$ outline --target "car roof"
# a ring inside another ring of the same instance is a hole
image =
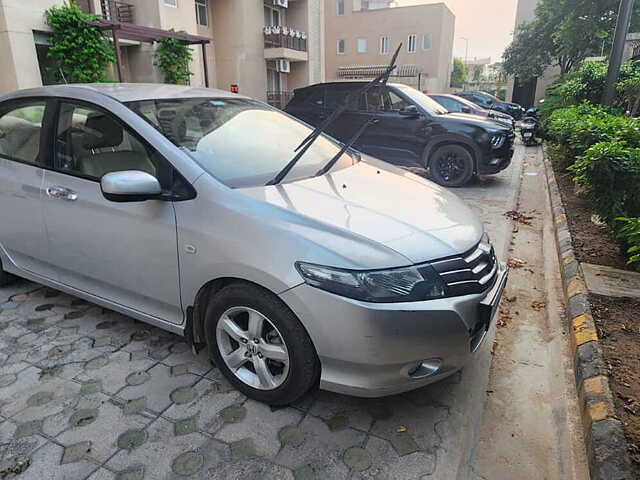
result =
[[[365,85],[371,82],[370,81],[353,79],[348,79],[348,80],[328,82],[319,83],[299,88],[294,91],[301,91],[305,90],[319,87],[324,86],[352,85]],[[398,83],[388,82],[387,85],[397,87],[404,87],[408,85]]]
[[[41,96],[67,96],[74,97],[74,93],[89,90],[115,99],[123,103],[133,101],[159,99],[204,97],[229,98],[249,98],[244,96],[232,93],[224,90],[177,85],[146,83],[94,83],[90,84],[76,84],[54,85],[16,91],[6,97]],[[6,98],[0,97],[0,102]]]

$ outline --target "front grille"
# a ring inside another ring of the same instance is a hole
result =
[[[496,279],[498,266],[493,248],[490,243],[483,241],[470,251],[462,255],[434,262],[431,264],[445,282],[447,296],[457,296],[482,293],[491,287]]]

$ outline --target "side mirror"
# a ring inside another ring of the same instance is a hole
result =
[[[404,116],[411,117],[415,117],[419,116],[419,111],[416,105],[408,105],[399,111],[399,114]]]
[[[153,176],[146,172],[130,170],[131,171],[120,171],[108,173],[103,176],[101,180],[101,189],[103,194],[106,199],[114,202],[136,202],[158,198],[162,191],[159,181]]]
[[[464,113],[470,114],[471,112],[471,108],[467,106],[462,106],[461,108],[461,112]]]

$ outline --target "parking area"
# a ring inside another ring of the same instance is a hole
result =
[[[22,282],[0,290],[0,478],[41,479],[150,479],[171,478],[254,479],[431,478],[444,479],[465,478],[472,449],[480,425],[491,360],[492,331],[472,363],[461,372],[443,382],[402,395],[380,399],[359,399],[326,392],[314,392],[292,407],[273,408],[247,399],[232,388],[203,353],[196,357],[179,337],[35,283]],[[467,188],[456,190],[485,221],[500,258],[505,261],[513,226],[504,213],[515,208],[523,162],[523,148],[518,145],[512,166],[501,174],[479,180]]]

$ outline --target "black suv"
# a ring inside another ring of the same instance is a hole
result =
[[[464,185],[476,174],[496,174],[509,165],[513,154],[514,133],[512,129],[473,115],[452,113],[416,89],[400,84],[389,84],[372,88],[359,96],[351,95],[351,103],[346,111],[328,126],[326,133],[343,142],[347,142],[372,115],[375,119],[354,145],[357,150],[396,164],[425,166],[433,180],[444,186],[455,187]],[[318,84],[295,90],[293,98],[285,108],[286,112],[316,127],[352,93],[362,88],[366,82],[335,82]]]
[[[503,101],[492,95],[485,92],[475,91],[467,91],[463,92],[457,92],[455,95],[466,99],[488,110],[495,110],[510,115],[516,120],[520,120],[523,116],[525,109],[520,105]]]

